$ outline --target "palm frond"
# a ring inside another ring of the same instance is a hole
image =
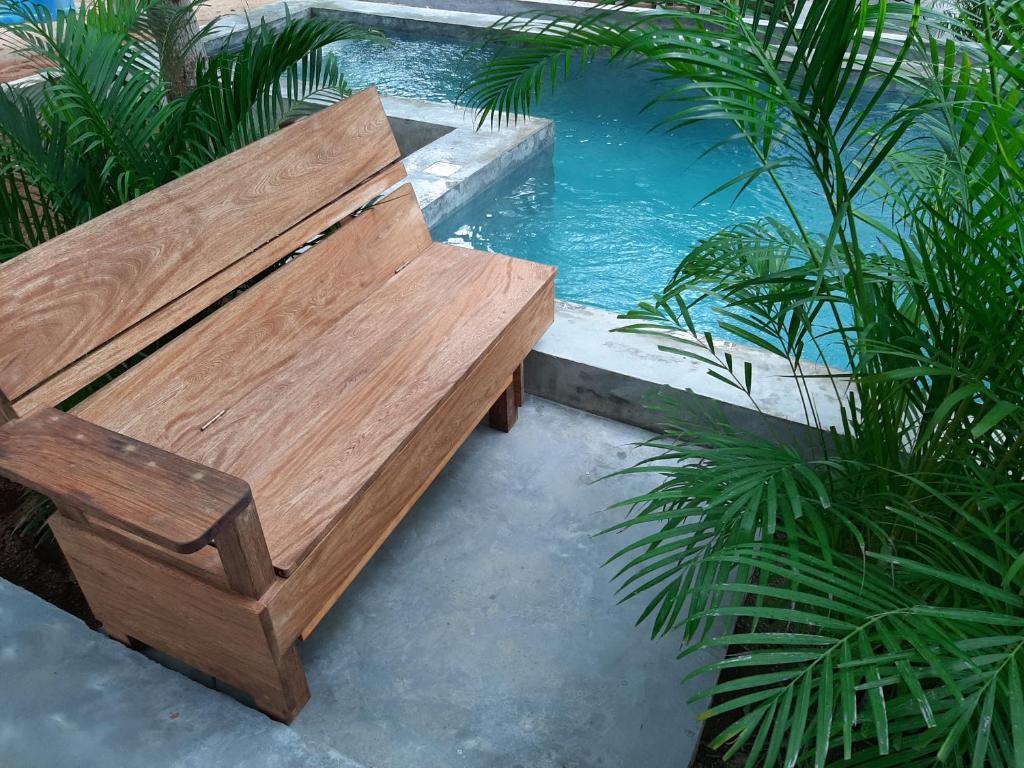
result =
[[[919,3],[878,0],[708,1],[699,9],[672,6],[646,12],[610,1],[584,19],[520,17],[499,24],[495,55],[465,94],[483,122],[533,109],[548,88],[570,78],[601,54],[659,74],[659,100],[674,107],[660,127],[682,133],[697,121],[727,120],[754,152],[755,166],[715,190],[720,194],[768,179],[788,209],[790,221],[757,220],[714,234],[685,255],[665,290],[627,314],[623,331],[654,335],[663,350],[702,362],[711,376],[738,390],[758,409],[757,369],[741,363],[714,338],[718,328],[788,362],[809,426],[826,427],[812,399],[812,383],[823,377],[832,383],[842,422],[806,456],[784,442],[737,433],[720,417],[695,418],[678,404],[664,436],[649,444],[655,456],[627,472],[655,475],[659,481],[649,493],[626,502],[630,515],[611,531],[631,537],[614,559],[624,598],[640,598],[654,634],[679,633],[689,655],[706,648],[732,650],[697,674],[729,673],[701,694],[715,699],[707,714],[730,720],[715,744],[752,765],[1020,765],[1024,759],[1024,500],[1024,258],[1024,1],[995,0],[956,18],[927,10]],[[790,165],[809,171],[832,215],[828,231],[815,231],[792,201],[779,170]],[[694,309],[712,305],[717,329],[697,326]],[[869,199],[882,205],[882,215],[863,206]],[[837,362],[819,373],[814,361]]]
[[[0,87],[0,164],[5,178],[0,187],[0,260],[10,258],[38,243],[264,135],[347,94],[346,82],[335,57],[321,49],[332,42],[355,37],[381,39],[374,33],[328,19],[290,19],[276,32],[264,23],[249,29],[240,50],[200,59],[198,88],[184,98],[171,94],[160,67],[172,44],[176,58],[205,43],[213,24],[187,32],[199,0],[175,4],[162,0],[97,0],[80,9],[51,15],[44,6],[17,7],[25,22],[0,26],[16,52],[41,68],[41,82],[21,88]]]
[[[281,125],[325,106],[347,95],[348,89],[335,55],[323,50],[324,46],[347,39],[383,39],[375,33],[341,22],[318,17],[303,19],[291,19],[277,32],[264,23],[250,29],[238,50],[217,54],[199,67],[196,90],[188,98],[182,123],[180,153],[184,163],[183,170],[196,167],[277,130]]]

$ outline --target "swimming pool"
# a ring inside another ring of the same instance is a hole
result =
[[[727,226],[765,215],[789,218],[773,187],[757,182],[734,201],[732,192],[703,199],[723,182],[753,167],[755,160],[746,146],[735,142],[704,154],[729,134],[726,124],[704,123],[673,135],[651,130],[659,118],[655,111],[639,114],[656,91],[652,75],[640,69],[598,62],[582,77],[544,99],[536,113],[555,120],[556,138],[553,158],[537,159],[433,228],[437,239],[553,264],[561,268],[556,289],[558,297],[618,312],[627,310],[661,290],[682,257],[698,241]],[[376,84],[383,94],[453,102],[486,56],[471,45],[455,41],[397,37],[385,48],[357,40],[333,46],[353,89]],[[827,230],[830,222],[814,180],[788,172],[787,184],[794,203],[816,228]],[[709,306],[694,318],[708,329],[717,329]]]

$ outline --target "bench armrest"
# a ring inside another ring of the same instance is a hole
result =
[[[103,428],[55,409],[43,408],[0,427],[0,474],[52,498],[60,510],[74,518],[82,513],[178,553],[193,553],[214,540],[222,529],[253,504],[250,487],[245,481]]]

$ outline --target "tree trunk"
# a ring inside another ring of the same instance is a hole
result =
[[[190,45],[199,30],[193,7],[189,7],[188,0],[164,0],[164,4],[155,7],[149,12],[160,52],[161,73],[169,85],[168,94],[171,99],[186,96],[196,88],[196,68],[200,61],[206,59],[204,42]]]

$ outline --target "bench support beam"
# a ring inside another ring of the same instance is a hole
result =
[[[17,417],[15,410],[9,400],[0,391],[0,425],[15,420]]]
[[[310,694],[303,666],[297,648],[293,645],[280,654],[275,654],[272,659],[275,666],[278,685],[276,690],[266,691],[255,696],[254,701],[257,708],[275,720],[288,724],[292,722],[310,698]]]
[[[218,533],[215,542],[227,580],[233,590],[246,597],[259,598],[274,581],[275,576],[264,534],[253,502],[248,507]]]
[[[207,584],[175,568],[115,542],[59,512],[50,518],[50,525],[93,612],[111,638],[136,648],[140,645],[153,647],[215,678],[251,695],[257,708],[273,718],[286,723],[291,722],[309,699],[309,690],[296,644],[279,645],[272,634],[272,623],[265,604]]]
[[[523,366],[521,362],[513,373],[510,384],[502,393],[489,411],[489,425],[493,428],[506,433],[510,432],[517,420],[519,407],[524,403]]]

